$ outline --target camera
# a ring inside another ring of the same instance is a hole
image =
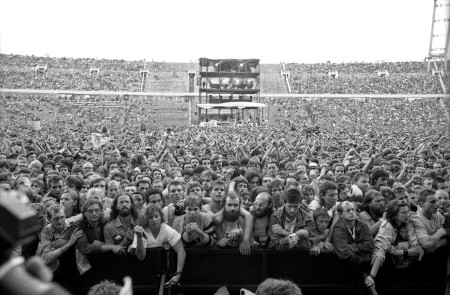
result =
[[[51,272],[39,257],[33,257],[29,260],[25,262],[24,258],[20,256],[13,257],[11,254],[11,248],[30,242],[36,238],[36,234],[40,228],[36,211],[32,208],[21,203],[19,193],[15,191],[8,191],[0,190],[0,294],[7,294],[16,295],[21,294],[34,295],[71,294],[57,284],[41,280],[35,272],[46,273]],[[27,267],[34,270],[29,272]]]

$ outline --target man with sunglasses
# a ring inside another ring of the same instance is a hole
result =
[[[339,218],[334,227],[333,232],[332,239],[336,255],[337,255],[339,259],[353,263],[360,266],[363,262],[370,265],[371,254],[374,247],[374,241],[369,229],[365,223],[359,221],[357,218],[355,206],[350,201],[343,201],[337,207],[337,211],[339,215]]]

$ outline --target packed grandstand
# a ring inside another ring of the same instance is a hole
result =
[[[227,283],[236,267],[223,262],[243,260],[242,269],[251,269],[247,255],[262,255],[257,268],[266,269],[257,279],[268,277],[268,259],[281,259],[285,268],[298,274],[295,264],[276,256],[275,251],[297,252],[310,257],[311,265],[305,267],[302,279],[283,274],[312,294],[324,294],[336,288],[347,294],[366,294],[365,286],[391,294],[402,283],[411,295],[427,291],[442,292],[445,288],[445,265],[450,216],[449,186],[450,178],[449,96],[450,74],[441,64],[438,74],[424,61],[399,62],[299,64],[295,63],[261,64],[261,95],[254,99],[268,106],[267,120],[258,125],[237,124],[220,128],[202,128],[188,120],[197,111],[190,107],[200,86],[189,87],[189,72],[199,73],[198,64],[145,61],[42,57],[0,54],[0,140],[0,191],[19,191],[23,202],[36,209],[40,217],[39,239],[13,251],[17,254],[41,256],[55,275],[55,280],[76,294],[81,294],[101,279],[117,280],[127,274],[121,267],[136,275],[137,293],[157,290],[158,280],[138,276],[146,268],[139,261],[147,262],[157,254],[147,249],[169,243],[177,259],[166,273],[168,286],[174,290],[185,289],[185,293],[200,294],[201,288],[214,288]],[[223,279],[207,284],[195,275],[208,277],[211,268],[202,253],[213,258],[212,248],[232,254],[222,257]],[[353,275],[350,279],[327,268],[328,263],[347,270]],[[233,283],[235,287],[253,288],[258,284],[244,278]],[[310,269],[331,277],[320,281],[305,274]],[[433,270],[423,269],[424,265],[440,265]],[[434,274],[425,281],[420,272]],[[152,264],[152,273],[156,279],[156,266]],[[343,281],[329,283],[337,276]],[[123,265],[113,263],[117,256]]]

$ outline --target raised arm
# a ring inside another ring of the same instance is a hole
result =
[[[136,244],[136,255],[139,260],[144,260],[146,256],[146,251],[143,238],[144,230],[141,226],[135,226],[134,230],[135,234]]]

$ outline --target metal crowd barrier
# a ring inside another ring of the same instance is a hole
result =
[[[235,295],[241,287],[254,292],[260,282],[269,277],[290,279],[299,285],[305,295],[312,294],[369,294],[363,286],[360,274],[356,268],[340,260],[335,255],[325,254],[311,257],[307,251],[292,251],[282,252],[264,249],[253,249],[250,256],[242,256],[237,249],[197,248],[188,248],[184,270],[181,279],[183,294],[212,294],[222,286],[226,286]],[[92,268],[81,276],[77,270],[74,251],[60,257],[61,266],[54,279],[67,288],[74,294],[86,294],[89,287],[105,279],[116,281],[121,284],[124,276],[132,276],[133,282],[134,294],[158,294],[161,274],[168,274],[167,252],[162,248],[148,249],[145,260],[140,261],[134,256],[116,256],[111,253],[103,253],[88,257]],[[398,269],[394,267],[388,255],[377,276],[376,287],[378,294],[409,294],[445,294],[448,248],[443,248],[434,253],[426,255],[420,262],[416,261],[406,269]],[[176,268],[176,254],[170,249],[171,267]]]

